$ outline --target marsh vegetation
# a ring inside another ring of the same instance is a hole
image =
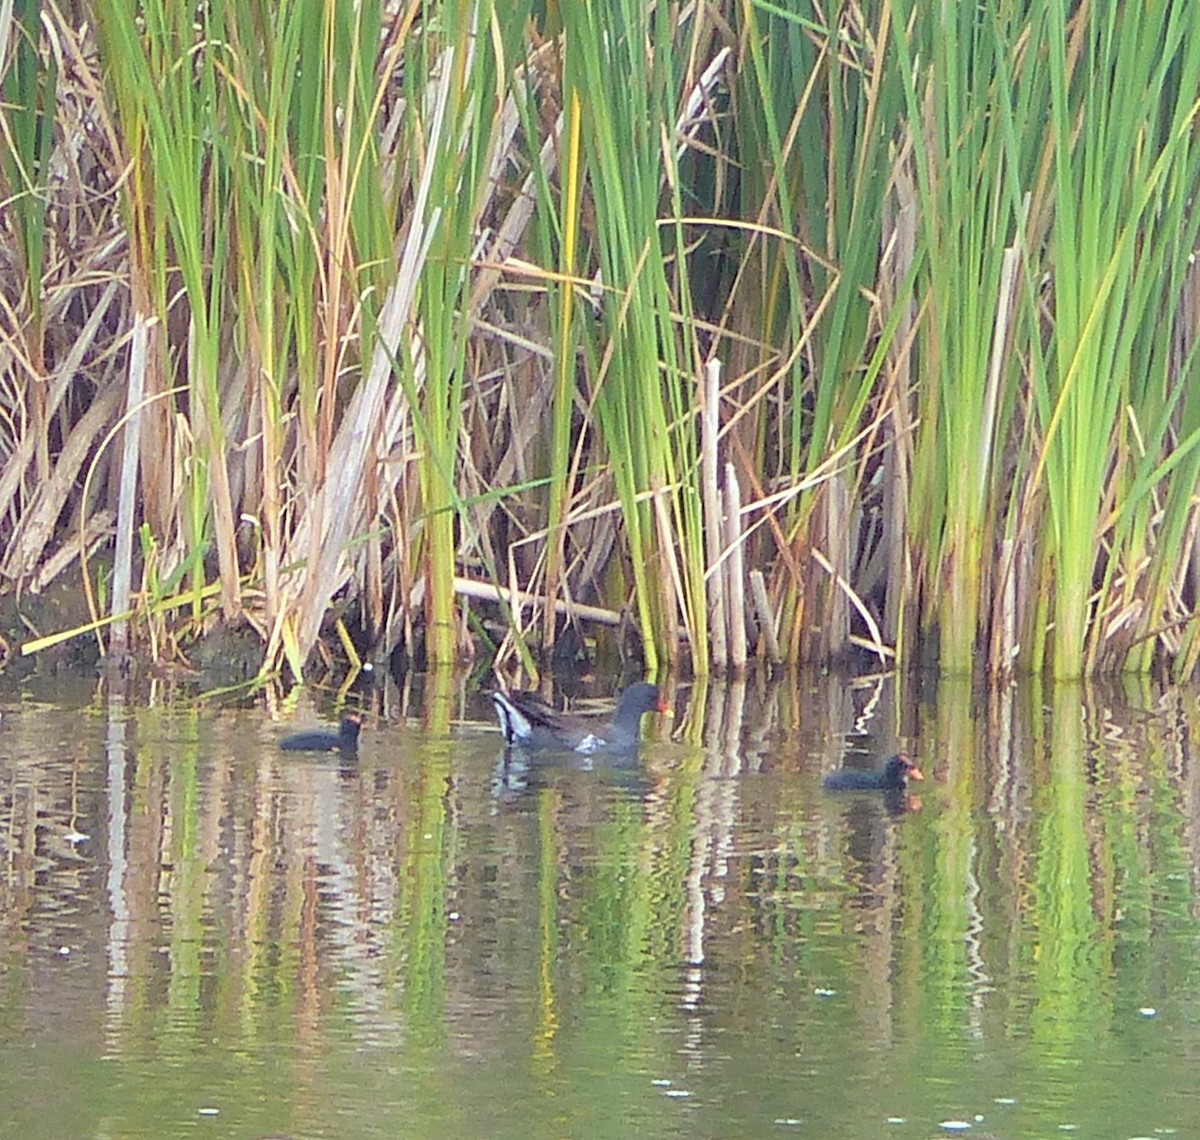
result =
[[[861,650],[888,664],[936,661],[946,673],[1195,671],[1200,389],[1196,382],[1196,109],[1200,94],[1200,30],[1191,4],[1170,0],[928,5],[910,0],[777,4],[452,0],[379,4],[244,0],[27,3],[2,9],[0,124],[0,573],[6,590],[37,591],[62,574],[83,580],[101,644],[173,660],[217,625],[254,630],[264,672],[305,669],[315,648],[383,656],[401,644],[436,666],[483,648],[527,667],[568,635],[634,649],[648,669],[721,670],[754,658],[830,662]]]

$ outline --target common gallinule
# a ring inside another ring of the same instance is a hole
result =
[[[870,770],[843,768],[827,775],[823,781],[823,787],[829,790],[869,790],[900,791],[904,789],[908,780],[924,780],[923,773],[911,760],[906,753],[900,752],[890,758],[880,770]]]
[[[536,694],[528,691],[494,692],[492,698],[507,744],[539,749],[569,750],[585,754],[600,752],[630,752],[636,750],[640,737],[640,722],[643,715],[652,711],[665,712],[669,709],[655,684],[639,682],[626,688],[620,695],[614,712],[610,718],[575,716],[556,712]]]
[[[283,751],[296,751],[335,752],[345,755],[356,755],[361,724],[361,716],[356,712],[350,712],[342,717],[338,731],[316,730],[295,733],[281,738],[279,746]]]

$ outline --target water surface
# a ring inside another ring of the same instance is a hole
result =
[[[280,753],[278,736],[337,713],[321,695],[226,709],[144,693],[51,687],[0,690],[0,1096],[8,1135],[31,1137],[811,1136],[925,1138],[970,1124],[969,1136],[1189,1136],[1200,1118],[1199,787],[1189,748],[1200,721],[1200,703],[1190,691],[1009,690],[992,697],[869,677],[856,682],[798,680],[674,693],[677,715],[646,744],[636,770],[530,765],[504,754],[485,698],[452,689],[372,692],[358,761]],[[920,760],[928,779],[902,801],[822,792],[820,775],[841,763],[880,759],[902,746]]]

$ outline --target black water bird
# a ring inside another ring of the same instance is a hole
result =
[[[536,694],[528,691],[494,692],[492,698],[506,743],[533,749],[552,749],[589,754],[601,752],[615,753],[636,751],[639,742],[641,717],[648,712],[668,712],[668,707],[655,684],[638,682],[625,689],[620,695],[614,712],[608,717],[580,716],[556,712]]]
[[[823,781],[823,787],[832,791],[865,790],[902,791],[909,780],[923,781],[924,777],[919,767],[913,763],[906,753],[900,752],[888,759],[881,770],[842,768],[827,775]]]
[[[295,733],[282,738],[279,743],[280,748],[285,751],[333,752],[352,756],[357,754],[358,740],[362,719],[358,712],[350,712],[343,716],[337,731],[325,730],[312,730]]]

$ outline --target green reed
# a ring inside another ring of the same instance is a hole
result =
[[[1167,180],[1190,200],[1199,180],[1189,141],[1196,104],[1200,42],[1189,14],[1166,2],[1131,7],[1114,3],[1098,4],[1090,20],[1070,19],[1065,4],[1052,5],[1046,23],[1051,83],[1050,120],[1055,217],[1052,230],[1054,325],[1045,373],[1034,370],[1034,392],[1046,435],[1042,453],[1050,509],[1046,558],[1054,580],[1053,671],[1059,677],[1078,676],[1084,669],[1087,640],[1104,636],[1092,594],[1097,573],[1118,568],[1128,552],[1110,545],[1108,513],[1131,508],[1118,500],[1125,469],[1145,440],[1135,440],[1124,428],[1132,420],[1149,425],[1155,421],[1143,375],[1149,338],[1161,335],[1163,295],[1154,285],[1166,269],[1177,283],[1191,248],[1163,223],[1183,224],[1185,236],[1195,228],[1164,195]],[[1165,354],[1159,354],[1158,378],[1164,378]],[[1097,539],[1105,544],[1098,560]]]
[[[423,160],[429,163],[432,192],[427,207],[432,237],[420,291],[420,345],[423,368],[418,424],[425,451],[420,466],[427,539],[427,650],[430,663],[448,665],[459,657],[454,587],[459,552],[455,522],[464,515],[458,475],[464,396],[468,383],[470,322],[467,316],[472,285],[470,269],[481,221],[497,171],[502,106],[509,69],[522,53],[513,33],[524,25],[528,13],[515,6],[499,14],[490,4],[456,3],[445,5],[441,37],[426,37],[424,67],[408,69],[409,103],[415,113],[423,96],[421,73],[440,75],[446,95],[439,136],[437,120],[419,126],[428,140]],[[418,368],[412,367],[409,384],[416,391]],[[409,367],[418,364],[416,354],[406,355]]]
[[[253,378],[251,404],[261,436],[261,477],[243,508],[258,519],[264,624],[271,629],[282,611],[281,568],[284,557],[284,512],[288,503],[288,486],[303,479],[302,471],[285,478],[287,443],[286,408],[290,364],[295,360],[309,398],[300,400],[300,424],[311,428],[315,420],[313,312],[310,307],[287,304],[287,298],[315,295],[316,250],[312,220],[319,211],[296,161],[320,153],[321,125],[319,107],[303,100],[303,78],[320,74],[322,40],[318,9],[311,5],[284,2],[279,6],[261,41],[248,21],[230,29],[230,53],[223,62],[229,82],[225,89],[226,157],[230,164],[237,291],[241,301],[239,319],[248,375]],[[303,494],[313,493],[312,485],[300,484]]]
[[[814,550],[820,558],[781,558],[776,581],[790,658],[819,658],[844,652],[850,603],[834,577],[852,578],[859,551],[839,505],[846,489],[854,496],[861,491],[872,440],[859,437],[894,325],[877,301],[881,256],[888,242],[887,219],[892,137],[904,103],[900,75],[887,56],[891,8],[835,7],[828,21],[814,5],[789,14],[773,4],[745,8],[741,34],[748,60],[735,87],[735,121],[742,169],[740,211],[796,238],[799,248],[774,239],[751,241],[724,319],[730,330],[749,334],[755,357],[731,344],[735,375],[743,376],[732,400],[754,410],[741,433],[756,472],[767,487],[804,485],[816,471],[827,471],[814,487],[788,500],[777,535],[784,552]]]
[[[990,614],[988,600],[998,583],[993,557],[1007,506],[1002,481],[1019,385],[1011,351],[1025,333],[1003,314],[1014,312],[1005,271],[1007,250],[1023,248],[1027,191],[1041,153],[1037,133],[1017,129],[1048,96],[1036,53],[1019,53],[1020,33],[1028,29],[1020,4],[1001,4],[985,18],[975,9],[960,6],[936,13],[904,3],[897,6],[894,42],[897,65],[904,79],[923,247],[922,272],[916,288],[927,304],[916,351],[923,380],[915,393],[917,428],[914,446],[911,512],[924,590],[932,603],[923,611],[925,629],[940,634],[940,662],[944,671],[970,673]]]
[[[122,121],[138,147],[129,158],[138,167],[132,212],[143,218],[153,217],[153,270],[158,276],[150,293],[164,303],[173,290],[170,280],[177,272],[188,301],[186,342],[179,350],[174,364],[186,379],[191,418],[183,445],[183,469],[171,473],[181,494],[181,539],[191,549],[204,548],[216,537],[225,617],[232,617],[241,602],[220,393],[221,316],[225,298],[228,230],[223,206],[228,190],[225,168],[211,146],[219,125],[213,117],[217,79],[211,51],[193,52],[199,13],[195,5],[117,3],[103,7],[99,26]],[[204,582],[200,568],[193,578],[197,615]],[[218,4],[207,15],[218,22],[221,9]],[[208,29],[221,40],[220,27]],[[169,317],[164,308],[158,315],[164,322]]]
[[[664,659],[675,665],[681,652],[675,629],[680,619],[689,630],[693,663],[705,667],[707,647],[702,546],[695,441],[698,428],[691,413],[699,370],[691,326],[678,324],[679,295],[689,287],[681,258],[668,265],[668,251],[658,227],[666,174],[663,155],[680,108],[680,74],[666,8],[619,0],[605,15],[589,5],[570,6],[562,10],[564,44],[563,89],[579,102],[583,151],[596,222],[590,252],[606,289],[602,301],[603,341],[584,333],[583,350],[588,379],[586,397],[622,508],[636,611],[651,672]],[[684,558],[675,557],[677,540]]]

